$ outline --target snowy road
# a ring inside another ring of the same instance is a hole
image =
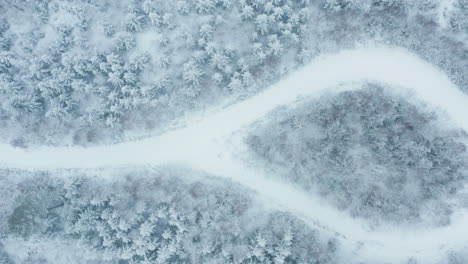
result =
[[[29,150],[18,149],[7,145],[0,145],[0,166],[25,169],[88,168],[133,165],[181,163],[198,168],[217,176],[229,178],[255,191],[260,197],[277,206],[294,214],[312,226],[342,236],[341,243],[359,259],[373,263],[395,263],[404,261],[413,256],[423,263],[433,263],[449,249],[460,247],[468,243],[468,214],[462,213],[455,214],[453,224],[442,228],[414,230],[387,227],[371,231],[363,220],[356,219],[327,205],[321,198],[296,189],[289,184],[268,178],[262,170],[243,163],[241,155],[247,150],[238,132],[264,116],[278,106],[293,105],[298,98],[305,96],[309,98],[318,97],[322,92],[326,92],[357,88],[357,85],[340,85],[354,82],[371,81],[388,84],[398,92],[411,96],[447,113],[454,125],[468,131],[468,96],[460,91],[448,78],[445,74],[430,64],[403,50],[395,48],[359,48],[321,57],[256,96],[218,111],[213,111],[181,128],[156,137],[113,145],[88,148],[75,147],[71,148],[42,147]]]

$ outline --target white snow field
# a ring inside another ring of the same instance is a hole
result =
[[[0,165],[8,168],[31,169],[82,168],[115,167],[130,165],[160,165],[170,163],[179,163],[203,170],[216,176],[229,178],[255,191],[259,197],[273,206],[292,213],[310,225],[337,235],[340,239],[342,247],[358,261],[374,263],[401,263],[414,256],[421,263],[434,263],[441,258],[450,250],[465,246],[468,242],[468,212],[455,212],[451,224],[444,227],[427,229],[423,228],[410,230],[409,228],[384,226],[372,231],[365,220],[355,218],[330,206],[320,198],[293,187],[285,182],[267,177],[265,171],[243,161],[242,154],[248,151],[242,140],[243,135],[239,132],[277,107],[284,105],[293,105],[298,98],[305,96],[309,98],[317,97],[323,92],[334,92],[360,87],[356,85],[339,85],[349,83],[367,81],[383,83],[408,96],[412,96],[436,109],[442,110],[450,117],[452,125],[468,131],[468,96],[460,91],[449,79],[447,75],[422,59],[399,48],[375,47],[363,47],[322,56],[261,93],[242,102],[205,114],[200,118],[188,123],[185,127],[155,137],[113,145],[86,148],[80,147],[42,147],[26,150],[17,148],[4,144],[0,146]]]

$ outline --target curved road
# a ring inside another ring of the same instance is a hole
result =
[[[0,166],[23,169],[84,168],[111,167],[130,165],[181,163],[201,169],[216,176],[229,178],[252,189],[263,199],[297,216],[310,225],[339,236],[344,248],[360,260],[375,263],[391,263],[402,262],[413,256],[423,263],[433,263],[448,250],[463,246],[468,242],[468,214],[461,212],[456,215],[451,225],[441,228],[412,230],[394,227],[383,227],[377,230],[370,230],[363,220],[353,218],[328,205],[319,198],[293,187],[288,183],[270,179],[263,170],[242,162],[242,155],[248,148],[243,144],[241,131],[253,122],[263,117],[278,106],[293,105],[298,98],[305,96],[309,98],[317,97],[324,92],[336,92],[360,86],[354,85],[338,85],[366,81],[372,81],[387,84],[397,92],[416,99],[443,111],[450,117],[451,125],[456,126],[468,131],[468,96],[460,91],[448,78],[445,74],[427,62],[401,49],[396,48],[368,47],[351,50],[347,50],[331,55],[322,56],[261,93],[244,101],[209,114],[198,120],[194,120],[184,127],[156,137],[113,145],[86,148],[78,147],[69,148],[51,147],[41,147],[29,150],[18,149],[8,145],[0,145]]]

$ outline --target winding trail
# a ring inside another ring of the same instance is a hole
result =
[[[310,225],[339,236],[343,247],[361,261],[367,261],[371,263],[393,263],[402,262],[413,256],[423,263],[434,263],[448,250],[463,246],[468,243],[468,214],[463,212],[455,213],[451,225],[440,228],[415,230],[393,227],[384,227],[371,231],[364,220],[356,219],[328,205],[322,199],[295,188],[285,182],[268,178],[264,170],[242,161],[242,154],[248,151],[242,140],[243,135],[239,132],[277,107],[284,105],[293,105],[298,98],[305,96],[309,98],[319,97],[322,92],[336,92],[360,86],[352,85],[338,85],[355,82],[370,81],[387,84],[398,92],[415,98],[447,113],[454,125],[468,131],[468,96],[460,91],[443,72],[418,57],[398,48],[366,47],[341,52],[331,55],[322,56],[261,93],[244,101],[205,116],[199,120],[195,120],[184,127],[159,136],[115,145],[86,148],[78,147],[69,148],[41,147],[29,150],[18,149],[8,145],[0,145],[0,166],[9,168],[30,169],[82,168],[115,167],[130,165],[160,165],[170,163],[182,163],[200,169],[217,176],[231,179],[254,190],[260,198],[294,214]]]

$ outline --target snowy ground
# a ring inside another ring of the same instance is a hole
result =
[[[228,107],[214,109],[196,117],[184,127],[156,137],[113,145],[88,148],[77,147],[69,148],[41,147],[30,149],[20,149],[7,145],[0,145],[0,164],[4,167],[28,169],[81,168],[114,167],[129,165],[160,165],[170,163],[182,163],[221,177],[227,177],[252,189],[263,199],[275,206],[292,213],[310,225],[320,227],[325,231],[338,234],[344,247],[359,260],[375,263],[384,260],[390,263],[403,262],[413,256],[422,263],[434,263],[449,250],[464,246],[468,241],[468,229],[465,224],[468,219],[468,213],[462,212],[455,214],[451,225],[429,230],[407,230],[403,228],[382,227],[377,230],[370,230],[364,221],[352,218],[336,209],[325,206],[321,199],[294,188],[289,184],[267,178],[262,169],[242,161],[242,155],[246,150],[240,131],[279,106],[294,104],[297,99],[305,96],[316,97],[325,92],[346,90],[356,86],[346,84],[356,82],[371,81],[387,84],[411,99],[414,98],[424,102],[436,109],[445,112],[450,119],[450,125],[468,130],[468,122],[466,118],[468,111],[468,96],[460,91],[448,78],[445,74],[430,64],[403,50],[396,48],[374,47],[363,47],[358,49],[342,51],[336,54],[321,56],[310,64],[252,98]]]

